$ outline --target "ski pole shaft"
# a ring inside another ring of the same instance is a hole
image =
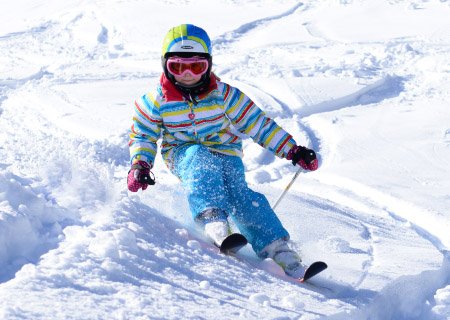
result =
[[[276,202],[272,208],[272,210],[276,210],[275,209],[288,191],[294,182],[297,178],[299,174],[300,173],[302,168],[299,168],[290,182],[286,187]]]

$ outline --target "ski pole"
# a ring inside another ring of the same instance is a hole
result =
[[[276,202],[272,208],[272,210],[276,210],[275,209],[283,198],[294,182],[298,176],[302,169],[301,166],[297,171],[294,176],[290,182],[286,187]]]

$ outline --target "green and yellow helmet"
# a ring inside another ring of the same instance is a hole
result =
[[[166,57],[172,55],[174,53],[199,53],[211,56],[211,42],[207,33],[201,28],[191,24],[183,24],[178,26],[171,28],[166,35],[163,42],[162,53],[162,57]]]
[[[163,42],[161,57],[162,65],[166,77],[182,91],[189,94],[199,94],[208,87],[210,80],[210,74],[212,66],[212,48],[210,39],[206,31],[201,28],[191,24],[181,24],[181,25],[171,28],[166,35]],[[200,56],[208,59],[209,65],[207,72],[202,77],[199,83],[191,87],[182,86],[181,84],[177,83],[173,76],[168,71],[166,63],[168,58],[172,56],[187,57]]]

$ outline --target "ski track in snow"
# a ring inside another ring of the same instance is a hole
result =
[[[8,219],[0,221],[1,241],[17,251],[0,250],[1,266],[0,286],[12,299],[33,298],[33,292],[44,283],[55,291],[48,291],[48,298],[55,301],[54,316],[64,318],[65,311],[91,314],[95,319],[111,313],[115,318],[166,317],[168,307],[174,318],[196,318],[200,308],[205,318],[215,318],[217,314],[211,306],[228,307],[230,317],[257,318],[264,316],[264,308],[269,308],[272,318],[299,318],[306,314],[311,318],[334,315],[335,319],[366,319],[370,314],[382,318],[433,318],[428,309],[421,305],[433,300],[438,289],[449,285],[450,259],[441,235],[435,235],[423,221],[404,213],[404,208],[411,208],[420,214],[425,214],[426,210],[363,185],[324,173],[309,179],[334,195],[325,199],[322,194],[313,190],[310,194],[293,190],[287,200],[301,203],[310,214],[317,210],[333,213],[327,220],[358,231],[359,242],[354,246],[340,237],[330,237],[324,242],[339,253],[357,256],[361,265],[348,285],[325,274],[310,285],[301,286],[275,273],[266,272],[271,268],[247,252],[247,263],[228,257],[224,257],[199,234],[197,227],[181,221],[176,208],[187,211],[184,195],[162,167],[160,175],[170,182],[156,186],[155,190],[167,196],[166,204],[155,206],[151,194],[128,195],[124,188],[127,166],[126,132],[118,132],[111,141],[93,141],[57,126],[33,104],[41,91],[74,107],[83,105],[72,96],[54,88],[59,85],[90,84],[94,86],[103,81],[122,81],[156,79],[158,73],[87,71],[75,70],[80,58],[87,63],[97,56],[113,58],[128,54],[119,47],[108,46],[114,33],[97,17],[83,12],[67,22],[66,31],[70,34],[72,26],[84,19],[95,19],[95,44],[87,48],[80,47],[70,35],[73,46],[63,50],[70,61],[42,68],[22,78],[0,79],[0,124],[3,131],[0,136],[2,160],[0,164],[0,213]],[[335,156],[333,142],[307,119],[348,108],[373,107],[386,100],[400,97],[410,77],[392,74],[370,78],[374,81],[347,95],[317,103],[313,96],[288,88],[305,104],[295,110],[281,98],[256,84],[242,82],[250,88],[256,99],[274,104],[273,115],[285,122],[294,119],[292,127],[305,132],[312,148],[319,151],[321,163]],[[443,253],[443,266],[438,270],[425,270],[419,275],[402,276],[391,282],[386,276],[385,287],[378,291],[368,289],[366,283],[383,276],[378,273],[382,236],[395,237],[396,228],[404,230],[404,239],[424,239]],[[212,45],[223,53],[243,37],[266,25],[287,17],[299,9],[308,10],[308,5],[297,3],[284,13],[248,22],[215,38]],[[32,43],[35,36],[44,42],[37,52],[51,49],[48,33],[57,38],[58,22],[49,21],[29,29],[0,36],[0,42],[14,44],[18,40]],[[33,318],[48,314],[43,305],[32,311],[17,305],[0,309],[0,316],[7,318]],[[275,158],[263,154],[256,162],[269,177],[273,174],[271,165],[286,176],[293,172],[287,164],[277,167]],[[75,304],[85,294],[95,295],[98,304],[95,308]],[[311,35],[328,40],[311,25],[306,25]],[[399,288],[415,293],[409,297],[398,296]],[[422,292],[416,289],[425,281],[430,282]],[[448,144],[450,134],[446,130],[443,140]],[[67,293],[67,304],[58,298]],[[395,200],[403,202],[395,207]],[[272,181],[262,177],[263,182]]]
[[[297,114],[301,117],[306,117],[315,114],[334,111],[349,107],[356,106],[376,104],[399,95],[403,92],[403,83],[407,80],[399,76],[386,76],[386,77],[375,82],[356,92],[346,96],[335,99],[332,101],[327,101],[313,105],[307,105],[300,110]]]
[[[251,32],[255,29],[277,20],[282,19],[296,12],[300,8],[304,7],[305,3],[299,2],[287,11],[277,15],[271,16],[265,18],[259,19],[246,23],[242,25],[236,29],[227,32],[213,39],[212,44],[214,48],[218,48],[220,50],[227,50],[229,46],[234,43],[239,41],[241,37]]]

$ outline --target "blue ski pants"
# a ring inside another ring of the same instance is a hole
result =
[[[203,221],[201,214],[208,209],[218,209],[219,215],[214,217],[215,220],[226,220],[229,216],[233,220],[238,229],[247,239],[257,254],[262,256],[262,249],[275,240],[283,238],[287,240],[289,235],[272,209],[265,196],[250,189],[245,180],[245,171],[243,163],[240,157],[221,154],[209,151],[207,147],[197,144],[192,144],[178,148],[174,160],[174,172],[181,180],[188,193],[188,200],[193,219],[205,223],[210,221]]]

